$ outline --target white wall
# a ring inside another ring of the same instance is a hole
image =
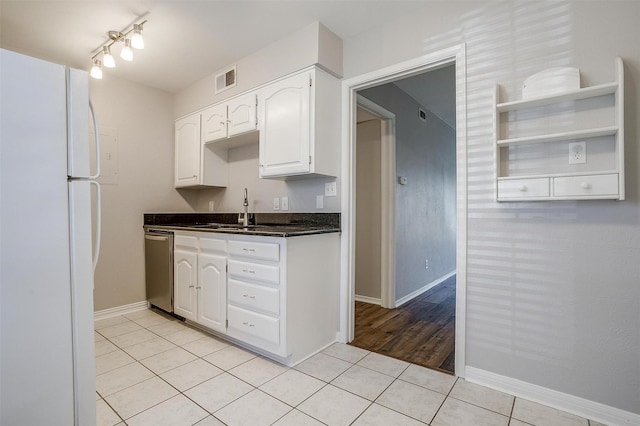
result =
[[[639,28],[640,2],[627,1],[557,2],[503,1],[497,2],[434,2],[411,15],[344,41],[345,79],[464,42],[467,47],[468,240],[466,357],[467,365],[640,414],[640,280],[640,206],[638,197],[639,131],[638,108],[640,72]],[[604,201],[575,201],[497,204],[494,200],[492,99],[495,83],[502,85],[505,100],[519,99],[522,80],[536,72],[554,66],[575,66],[581,69],[583,86],[614,81],[614,56],[622,56],[625,62],[627,200],[622,202]]]
[[[94,307],[96,311],[146,300],[145,292],[143,212],[192,211],[188,203],[173,187],[174,132],[173,119],[173,96],[169,93],[139,85],[110,75],[101,80],[90,79],[90,94],[102,132],[110,133],[117,141],[117,150],[110,148],[106,137],[102,151],[110,150],[112,161],[102,160],[106,167],[105,174],[109,174],[109,163],[117,163],[110,167],[118,171],[114,178],[102,177],[102,239],[101,250],[95,278]]]

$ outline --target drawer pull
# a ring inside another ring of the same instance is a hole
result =
[[[526,190],[528,189],[526,185],[522,185],[519,187],[519,191],[524,192],[528,191]]]
[[[241,249],[245,252],[254,253],[255,251],[255,249],[251,248],[243,248]]]
[[[586,189],[591,189],[591,184],[588,182],[584,182],[580,184],[581,188]]]
[[[187,286],[190,288],[194,288],[196,286],[192,285]]]
[[[255,272],[256,271],[252,270],[243,269],[243,272],[246,273],[251,274],[255,274]]]
[[[243,325],[250,327],[254,327],[255,325],[246,321],[242,323],[244,324]]]
[[[243,294],[243,297],[253,299],[255,299],[255,296],[253,295]]]

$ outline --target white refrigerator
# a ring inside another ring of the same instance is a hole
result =
[[[99,218],[99,187],[90,171],[90,130],[96,125],[90,114],[87,73],[0,49],[0,372],[0,426],[95,425],[95,360],[93,314],[93,278],[98,249],[93,244],[99,240],[99,226],[92,223],[93,216]],[[92,193],[98,195],[94,205],[98,213],[92,213]]]

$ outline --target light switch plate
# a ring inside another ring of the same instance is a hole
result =
[[[323,204],[324,198],[322,195],[318,195],[317,197],[316,195],[316,208],[319,209],[323,209]]]
[[[289,202],[288,197],[281,197],[281,199],[280,206],[282,211],[287,211],[289,210],[289,206],[288,204]]]

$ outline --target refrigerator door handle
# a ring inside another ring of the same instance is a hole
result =
[[[95,145],[96,171],[95,175],[89,176],[89,179],[96,180],[100,175],[100,154],[99,131],[96,117],[92,103],[90,98],[89,100],[89,108],[92,118],[95,134]]]
[[[93,270],[95,274],[97,263],[99,258],[101,241],[101,188],[100,184],[96,181],[89,181],[90,185],[95,185],[96,189],[96,210],[96,235],[94,243],[93,256]]]

